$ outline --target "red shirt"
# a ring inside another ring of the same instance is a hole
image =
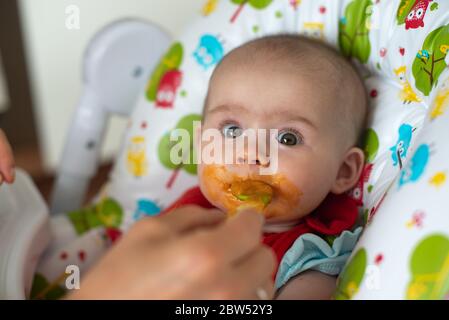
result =
[[[342,231],[350,229],[355,223],[358,215],[357,202],[345,194],[337,195],[330,193],[316,210],[302,219],[298,224],[288,231],[277,233],[263,233],[262,242],[273,249],[277,257],[277,266],[273,278],[275,278],[278,268],[283,256],[297,238],[306,233],[311,233],[319,235],[328,235],[335,236],[339,235]],[[182,206],[194,204],[207,209],[215,208],[204,196],[198,187],[193,187],[185,192],[181,197],[161,213],[162,215]]]

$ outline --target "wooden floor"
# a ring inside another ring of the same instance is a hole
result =
[[[54,175],[46,174],[43,168],[38,147],[32,148],[27,148],[15,149],[14,152],[16,167],[23,169],[30,175],[44,198],[48,203],[50,198],[55,177]],[[107,163],[100,166],[100,167],[96,175],[91,182],[85,199],[85,203],[94,196],[96,195],[100,188],[107,180],[110,171],[112,167],[111,163]]]

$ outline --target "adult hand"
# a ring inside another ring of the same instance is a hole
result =
[[[5,181],[8,183],[13,183],[15,176],[14,166],[14,162],[12,150],[9,144],[3,131],[0,128],[0,185]]]
[[[226,220],[223,213],[217,210],[207,210],[194,206],[186,206],[161,216],[145,218],[135,224],[81,281],[81,288],[67,297],[71,299],[260,299],[257,293],[261,288],[265,290],[268,299],[273,298],[274,290],[272,276],[275,266],[275,256],[271,249],[260,243],[263,221],[260,215],[254,212],[242,212],[235,217]]]

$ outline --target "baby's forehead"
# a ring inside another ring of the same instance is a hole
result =
[[[271,36],[254,40],[229,52],[218,65],[214,71],[211,80],[212,84],[216,78],[231,77],[236,73],[260,71],[266,72],[265,76],[269,81],[271,72],[280,71],[284,71],[286,76],[294,76],[301,80],[307,79],[318,84],[325,84],[328,90],[321,94],[334,93],[329,91],[333,85],[336,87],[339,82],[344,82],[348,80],[349,74],[342,64],[348,63],[332,48],[315,40],[308,39],[298,36],[284,36]]]
[[[301,92],[322,104],[314,109],[315,115],[333,117],[344,127],[356,127],[357,132],[361,131],[364,122],[366,111],[366,93],[361,79],[349,61],[344,58],[333,48],[316,40],[306,38],[296,35],[276,35],[257,39],[233,50],[225,56],[216,68],[211,79],[208,95],[214,95],[220,88],[214,85],[215,79],[224,86],[231,82],[225,79],[238,73],[242,74],[256,70],[263,70],[262,75],[267,81],[267,86],[270,86],[270,70],[275,70],[281,74],[284,70],[286,77],[293,78],[288,85],[294,87],[300,82],[309,84],[307,93]],[[290,111],[299,113],[302,111],[300,107]],[[206,99],[206,105],[208,109],[208,99]]]

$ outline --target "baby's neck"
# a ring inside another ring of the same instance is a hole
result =
[[[278,233],[287,231],[291,229],[299,223],[299,222],[300,221],[296,220],[295,221],[279,222],[266,222],[263,227],[263,232],[266,233]]]

